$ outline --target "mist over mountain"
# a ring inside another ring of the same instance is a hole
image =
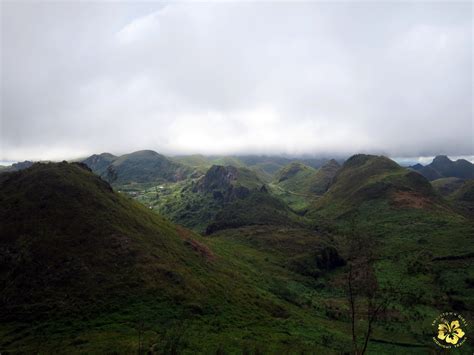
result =
[[[470,2],[425,2],[328,4],[323,2],[277,3],[210,3],[174,2],[150,3],[31,3],[3,2],[2,7],[2,52],[3,94],[0,160],[64,160],[106,151],[117,154],[150,148],[166,155],[189,154],[237,154],[349,156],[357,152],[395,156],[474,155],[472,140],[472,18]]]

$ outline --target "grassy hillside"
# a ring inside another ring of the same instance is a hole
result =
[[[277,172],[273,181],[270,185],[272,192],[277,196],[282,199],[294,210],[300,213],[305,213],[308,207],[319,197],[326,192],[330,185],[340,166],[335,160],[330,160],[317,170],[298,162],[291,163]]]
[[[112,156],[106,153],[99,155],[93,155],[82,162],[87,165],[97,174],[109,182],[118,186],[128,184],[173,181],[181,180],[191,173],[192,169],[169,159],[162,155],[150,150],[144,150],[116,157]]]
[[[394,162],[384,157],[357,155],[348,159],[336,176],[333,183],[327,193],[315,202],[307,216],[313,219],[314,223],[322,227],[329,224],[340,233],[346,233],[355,224],[365,233],[371,235],[383,244],[382,254],[388,258],[397,258],[403,253],[417,253],[420,249],[429,250],[435,257],[443,257],[449,255],[463,255],[473,251],[474,226],[473,219],[460,214],[451,204],[436,193],[429,182],[419,174],[400,167]]]
[[[431,183],[436,191],[442,196],[456,209],[461,213],[470,216],[474,216],[474,179],[463,179],[453,177],[449,178],[443,178],[432,181]]]
[[[364,202],[375,200],[387,201],[394,206],[421,207],[428,206],[442,208],[442,205],[429,182],[422,176],[417,173],[401,167],[393,161],[385,157],[359,154],[349,158],[335,176],[332,184],[327,193],[315,202],[313,209],[333,218],[338,217],[355,210]]]
[[[317,174],[316,170],[303,164],[298,162],[294,162],[284,167],[277,172],[272,182],[269,186],[273,194],[277,196],[286,202],[290,208],[300,213],[304,211],[307,207],[315,198],[315,194],[311,193],[311,183]]]
[[[183,353],[216,353],[312,351],[340,351],[347,342],[343,324],[328,329],[308,307],[311,303],[312,278],[305,277],[280,265],[273,266],[266,261],[275,258],[270,251],[259,251],[238,240],[216,239],[212,242],[174,225],[120,194],[113,192],[109,185],[94,175],[84,165],[61,163],[57,164],[38,164],[20,172],[3,174],[0,179],[0,249],[0,284],[1,296],[0,351],[30,353],[132,353],[136,352]],[[318,256],[323,246],[316,235],[305,233],[303,239]],[[291,285],[294,290],[283,291],[280,287],[286,280],[294,280]],[[301,232],[294,231],[288,243],[299,243]],[[297,289],[305,293],[293,299]]]
[[[100,154],[95,154],[89,157],[82,161],[85,164],[95,173],[100,176],[105,174],[107,170],[107,169],[116,158],[117,160],[117,156],[114,155],[109,153],[102,153]]]
[[[283,203],[268,192],[264,182],[259,178],[255,172],[249,169],[230,166],[213,165],[204,176],[177,183],[165,184],[148,188],[140,192],[138,198],[143,203],[174,221],[202,233],[237,225],[268,224],[272,221],[280,221],[280,224],[293,223],[294,216]]]
[[[212,165],[211,160],[210,158],[203,155],[197,154],[193,155],[191,155],[177,156],[171,157],[171,159],[179,163],[190,166],[195,168],[202,167],[209,167]]]
[[[461,214],[435,192],[428,181],[418,173],[402,168],[392,161],[384,157],[357,155],[348,159],[336,176],[333,183],[326,194],[315,202],[307,216],[313,218],[315,229],[330,230],[332,234],[339,236],[350,235],[354,227],[361,235],[371,238],[370,250],[376,255],[375,265],[377,281],[382,284],[396,280],[398,292],[405,295],[394,304],[406,324],[412,324],[413,329],[423,329],[428,320],[444,309],[457,311],[469,317],[474,314],[474,290],[468,281],[474,276],[474,269],[471,265],[474,257],[474,220]],[[419,340],[424,337],[419,333]]]
[[[472,180],[467,180],[456,190],[450,195],[449,194],[448,198],[453,204],[457,208],[464,213],[469,217],[474,218],[474,180],[470,179]]]
[[[442,178],[431,181],[431,183],[434,189],[441,195],[445,197],[446,197],[452,194],[461,188],[464,184],[464,180],[459,178],[454,177],[451,177],[447,178]]]
[[[223,156],[219,157],[212,157],[211,161],[212,165],[228,166],[239,167],[244,167],[245,165],[238,157],[228,156]]]
[[[121,302],[126,302],[128,297],[149,291],[172,295],[176,292],[197,292],[201,286],[190,276],[191,268],[197,272],[206,268],[206,260],[191,248],[186,246],[179,230],[167,221],[138,204],[113,192],[109,185],[94,175],[84,165],[60,163],[56,164],[36,164],[26,170],[2,175],[0,179],[0,218],[2,225],[0,232],[0,247],[2,251],[0,286],[2,290],[1,307],[2,317],[19,320],[57,314],[81,312],[103,305],[107,308]],[[182,264],[183,257],[187,260],[188,266]]]
[[[228,156],[214,156],[190,155],[188,156],[178,156],[171,158],[172,160],[199,170],[207,169],[212,165],[216,165],[240,167],[246,167],[256,172],[259,176],[261,178],[268,182],[272,180],[277,172],[286,166],[292,163],[300,163],[312,168],[317,169],[329,162],[329,159],[323,158],[308,158],[306,157],[294,158],[278,156],[256,155]]]
[[[336,160],[332,159],[326,163],[318,169],[316,173],[312,178],[309,185],[309,191],[318,195],[324,194],[329,188],[333,180],[341,166]]]
[[[230,203],[223,206],[218,212],[211,222],[206,228],[206,234],[210,234],[222,229],[237,228],[242,226],[261,225],[286,226],[295,226],[302,225],[303,221],[296,216],[281,200],[271,195],[267,190],[262,191],[253,191],[247,196],[240,199],[236,199]]]

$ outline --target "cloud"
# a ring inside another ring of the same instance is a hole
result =
[[[145,148],[167,153],[271,153],[340,155],[363,151],[398,156],[429,156],[441,153],[453,155],[474,155],[472,97],[472,3],[361,3],[281,2],[124,4],[120,3],[2,3],[2,21],[1,160],[42,159],[59,159],[105,151],[118,153]]]

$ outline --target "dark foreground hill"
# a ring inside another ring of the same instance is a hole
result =
[[[176,292],[193,292],[199,288],[191,275],[204,267],[210,254],[206,249],[194,251],[192,235],[188,233],[189,238],[181,238],[182,231],[167,221],[138,204],[113,192],[110,186],[91,172],[85,165],[64,163],[54,164],[37,163],[27,170],[0,175],[0,291],[0,317],[4,319],[27,320],[92,309],[123,302],[146,292],[156,292],[158,296],[172,295]],[[187,267],[181,262],[185,258]]]
[[[453,177],[465,179],[474,179],[474,165],[468,161],[464,159],[459,159],[455,161],[450,160],[446,155],[440,155],[435,157],[431,163],[425,166],[418,164],[411,167],[412,169],[417,171],[431,181],[432,180],[443,178]]]

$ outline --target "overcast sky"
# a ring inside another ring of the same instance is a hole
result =
[[[474,155],[473,98],[473,15],[471,3],[435,2],[430,3],[412,2],[266,2],[188,3],[49,2],[1,2],[1,160],[62,159],[102,152],[122,153],[140,149],[152,149],[167,154],[202,153],[206,154],[267,153],[334,155],[364,152],[395,156]]]

